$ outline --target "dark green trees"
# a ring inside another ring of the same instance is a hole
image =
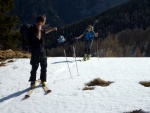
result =
[[[18,20],[18,18],[14,15],[9,15],[9,11],[14,7],[14,1],[12,0],[0,0],[0,48],[3,49],[10,49],[8,48],[14,49],[16,46],[18,42],[17,36],[18,37],[16,32],[13,29]]]

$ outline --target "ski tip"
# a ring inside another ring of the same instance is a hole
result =
[[[25,95],[24,99],[25,98],[26,99],[30,97],[29,95]]]
[[[31,96],[26,95],[25,96],[22,100],[25,100],[29,98]]]
[[[45,95],[46,95],[52,92],[51,90],[47,90],[45,93]]]
[[[47,93],[51,93],[51,90],[48,90]]]

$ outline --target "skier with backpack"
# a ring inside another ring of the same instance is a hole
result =
[[[37,70],[39,66],[39,63],[41,67],[41,71],[40,78],[42,87],[43,86],[45,86],[46,79],[47,75],[46,76],[47,68],[47,60],[46,51],[44,47],[45,42],[44,41],[44,35],[52,31],[57,31],[57,27],[50,28],[43,30],[42,28],[46,21],[46,17],[41,15],[36,18],[36,24],[29,27],[27,31],[26,32],[28,37],[27,41],[28,39],[28,44],[30,48],[31,54],[31,58],[30,63],[32,67],[31,71],[30,75],[31,73],[29,81],[31,82],[30,86],[32,90],[35,87],[36,75]],[[23,30],[22,31],[23,33]]]
[[[29,35],[28,37],[29,33],[28,32],[30,27],[32,26],[29,24],[23,24],[20,29],[20,31],[22,42],[22,49],[25,51],[30,51],[29,44]]]
[[[85,61],[90,59],[91,53],[91,48],[93,43],[94,37],[98,37],[98,33],[95,33],[93,29],[93,26],[89,25],[88,24],[86,31],[83,32],[85,33],[83,33],[78,37],[74,38],[77,39],[79,39],[84,36],[85,36],[84,43],[84,48],[85,46],[83,59]]]

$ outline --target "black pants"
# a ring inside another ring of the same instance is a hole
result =
[[[46,52],[44,47],[40,48],[37,48],[31,49],[31,59],[30,63],[32,67],[31,71],[31,75],[29,81],[35,81],[36,79],[36,73],[40,63],[41,68],[41,72],[40,77],[41,81],[46,81],[47,73],[46,75],[47,71],[47,59]]]
[[[93,42],[93,40],[85,40],[84,45],[85,49],[84,50],[84,54],[91,54],[91,50]]]

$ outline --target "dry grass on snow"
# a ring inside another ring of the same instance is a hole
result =
[[[7,63],[11,63],[15,61],[12,59],[10,60],[9,60],[6,62],[2,61],[1,63],[0,61],[0,67],[6,66]]]
[[[9,50],[5,50],[4,52],[4,50],[0,50],[0,62],[3,61],[8,60],[6,59],[19,58],[30,58],[31,55],[28,53],[23,53],[19,51],[14,51],[10,49]]]
[[[114,82],[109,81],[105,81],[99,78],[97,78],[93,80],[87,83],[86,82],[86,86],[100,86],[104,87],[108,86],[112,83]]]
[[[150,112],[146,112],[141,109],[139,110],[137,110],[129,112],[124,112],[127,113],[150,113]]]
[[[88,87],[86,86],[82,89],[85,90],[94,90],[94,87]]]
[[[146,87],[150,87],[150,81],[142,81],[138,83]]]
[[[0,65],[0,67],[5,66],[7,64],[3,62],[1,62]]]
[[[7,59],[20,58],[29,58],[32,56],[28,53],[24,53],[19,51],[14,51],[10,49],[8,50],[0,50],[0,67],[7,65],[6,64],[6,63],[10,63],[14,62],[14,60],[10,60]],[[7,60],[9,61],[5,62]]]
[[[110,84],[114,82],[109,81],[105,81],[99,78],[97,78],[85,84],[85,88],[84,86],[83,90],[94,90],[94,87],[91,86],[97,86],[106,87],[110,85]]]
[[[10,60],[6,63],[10,63],[14,62],[14,60]]]

